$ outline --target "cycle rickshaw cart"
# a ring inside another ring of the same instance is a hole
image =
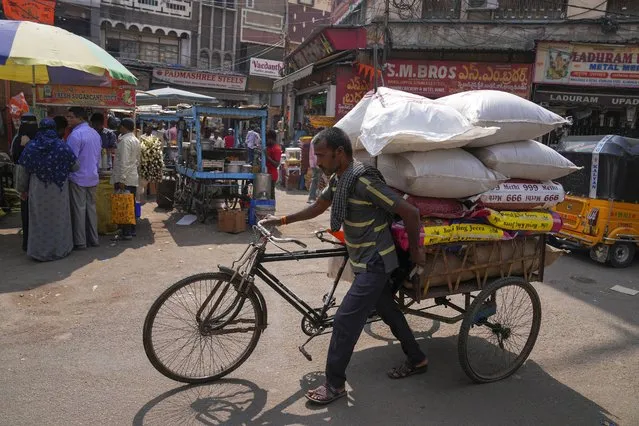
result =
[[[218,379],[230,373],[247,360],[268,324],[268,311],[256,277],[272,289],[302,314],[301,329],[309,338],[298,348],[308,360],[312,359],[304,347],[314,337],[330,332],[336,307],[335,291],[348,261],[345,245],[322,231],[315,234],[320,241],[336,245],[326,249],[308,250],[303,242],[289,238],[278,238],[258,223],[255,227],[258,237],[230,268],[219,266],[219,272],[197,274],[179,281],[162,293],[149,310],[144,324],[143,339],[146,354],[154,367],[166,377],[186,383],[201,383]],[[427,247],[427,266],[416,274],[416,269],[395,280],[409,279],[411,284],[399,283],[395,301],[405,313],[450,324],[461,322],[458,347],[459,361],[466,374],[477,383],[493,382],[510,376],[523,364],[532,350],[540,328],[541,316],[540,298],[530,282],[543,280],[546,251],[545,234],[518,237],[509,241],[475,242],[459,242]],[[267,263],[339,257],[343,259],[330,290],[324,295],[322,305],[314,308],[299,297],[266,268]],[[437,307],[450,308],[457,315],[449,316],[428,312]],[[305,250],[289,251],[281,246],[288,243],[298,244]],[[266,252],[268,243],[281,247],[281,252]],[[379,321],[373,311],[367,322]],[[450,299],[461,298],[463,303]]]
[[[175,195],[175,203],[187,211],[195,213],[200,221],[204,222],[209,214],[221,207],[234,210],[242,201],[247,206],[251,199],[257,172],[265,173],[266,167],[265,157],[260,154],[265,150],[267,110],[262,108],[232,108],[192,106],[194,107],[178,111],[176,115],[178,126],[178,150],[176,168],[178,179]],[[256,153],[260,157],[252,164],[246,164],[248,150],[240,148],[219,148],[213,146],[213,142],[203,140],[200,122],[200,117],[215,117],[239,120],[260,119],[262,146]],[[192,137],[188,142],[183,140],[183,131],[188,123],[193,123]]]

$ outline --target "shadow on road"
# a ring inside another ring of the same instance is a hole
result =
[[[304,375],[299,382],[299,390],[287,396],[274,398],[268,391],[249,381],[234,379],[226,379],[210,384],[180,387],[159,396],[143,406],[133,420],[133,425],[162,424],[201,424],[206,425],[229,424],[283,425],[288,424],[321,425],[328,423],[350,425],[397,424],[405,425],[516,424],[614,424],[619,421],[597,404],[551,377],[535,362],[529,361],[512,377],[493,384],[472,385],[456,363],[457,337],[429,339],[429,356],[432,366],[427,374],[400,380],[389,380],[385,374],[386,365],[380,365],[379,360],[398,361],[401,351],[397,344],[367,349],[354,354],[349,371],[349,396],[324,407],[316,407],[307,403],[304,397],[305,391],[323,383],[323,372],[312,372]],[[278,381],[291,381],[291,377],[280,377]],[[267,394],[270,408],[266,409]]]
[[[253,240],[254,236],[252,230],[248,229],[244,232],[236,234],[225,233],[217,231],[217,224],[216,220],[209,218],[206,223],[201,223],[196,221],[190,225],[184,226],[175,224],[188,213],[172,211],[167,219],[163,220],[163,225],[169,233],[176,244],[181,247],[206,245],[215,244],[247,244]]]
[[[544,283],[575,298],[605,311],[631,324],[639,325],[639,312],[636,308],[636,297],[631,296],[613,291],[611,287],[618,285],[639,290],[639,256],[635,260],[634,264],[624,269],[618,269],[592,261],[587,251],[572,251],[569,255],[563,256],[554,264],[546,270]]]
[[[128,249],[137,249],[154,244],[155,240],[150,221],[146,219],[139,220],[137,227],[137,236],[131,241],[111,242],[112,236],[106,235],[100,236],[100,247],[92,247],[85,250],[72,251],[70,255],[62,259],[49,262],[39,262],[29,257],[21,249],[22,237],[19,233],[20,229],[19,213],[17,220],[13,217],[6,221],[0,222],[0,247],[0,263],[2,267],[2,279],[0,279],[0,293],[16,292],[25,291],[66,278],[75,271],[94,261],[105,261],[115,258]]]

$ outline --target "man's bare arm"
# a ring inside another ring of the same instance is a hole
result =
[[[331,206],[331,202],[320,197],[317,201],[308,207],[300,211],[287,216],[283,222],[282,217],[274,217],[266,220],[263,225],[265,226],[269,226],[285,224],[289,224],[314,218],[326,211]]]

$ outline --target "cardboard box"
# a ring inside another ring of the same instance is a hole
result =
[[[246,231],[247,227],[246,222],[247,220],[246,215],[246,211],[240,210],[224,210],[220,209],[218,212],[218,231],[222,232],[233,233],[240,233]]]

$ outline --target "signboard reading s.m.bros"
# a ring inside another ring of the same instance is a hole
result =
[[[244,91],[246,86],[247,77],[243,75],[223,74],[219,74],[204,72],[165,68],[153,68],[153,81],[175,84],[187,87],[200,87],[218,89],[234,90],[239,91]]]
[[[490,63],[443,61],[411,60],[389,60],[384,84],[388,87],[428,97],[437,98],[464,91],[475,90],[499,90],[515,94],[524,98],[528,98],[530,94],[532,78],[532,64],[506,63]]]
[[[537,48],[534,79],[534,83],[606,87],[639,88],[639,45],[582,44],[574,43],[548,42],[539,42]]]

